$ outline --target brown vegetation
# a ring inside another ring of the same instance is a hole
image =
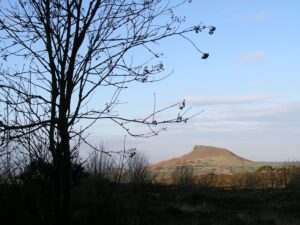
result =
[[[295,163],[291,163],[280,167],[273,167],[268,165],[259,167],[256,172],[250,173],[224,174],[218,174],[210,173],[202,175],[195,175],[192,167],[188,165],[181,165],[176,168],[169,177],[159,176],[158,175],[157,182],[165,185],[169,184],[181,185],[192,184],[200,187],[209,188],[242,189],[267,189],[271,188],[276,189],[300,189],[300,168],[299,164]]]
[[[300,167],[296,165],[291,164],[282,167],[274,168],[270,166],[263,166],[258,169],[257,172],[252,173],[234,174],[229,175],[227,174],[212,174],[202,175],[195,178],[195,182],[201,186],[224,188],[241,188],[256,189],[279,188],[289,188],[300,189]]]

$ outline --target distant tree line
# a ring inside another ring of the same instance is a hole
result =
[[[196,176],[193,171],[193,167],[186,165],[178,166],[173,172],[170,178],[161,181],[164,183],[179,185],[196,185],[200,187],[213,188],[228,188],[232,189],[234,188],[261,189],[272,188],[291,189],[300,190],[300,165],[297,163],[289,163],[285,165],[280,167],[273,167],[269,165],[265,165],[258,168],[256,172],[250,173],[224,174],[218,174],[210,173]]]

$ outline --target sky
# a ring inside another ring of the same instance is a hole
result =
[[[152,138],[136,138],[126,135],[126,148],[134,148],[147,154],[151,162],[156,162],[185,154],[192,150],[194,145],[206,145],[226,148],[245,158],[257,161],[291,161],[300,160],[300,71],[299,63],[300,53],[300,13],[300,1],[296,0],[208,0],[194,0],[176,9],[175,14],[187,17],[184,26],[188,27],[200,24],[216,26],[216,31],[213,36],[205,32],[188,36],[201,51],[209,53],[209,58],[205,60],[201,59],[201,55],[190,42],[180,37],[172,38],[163,41],[155,48],[164,53],[163,62],[167,73],[172,72],[172,75],[158,83],[132,85],[120,94],[120,102],[125,102],[116,109],[131,117],[142,117],[153,112],[154,92],[158,109],[186,99],[187,108],[192,107],[188,115],[200,114],[186,123],[168,125],[167,130]],[[103,143],[108,150],[122,150],[124,141],[124,130],[114,124],[103,122],[98,122],[89,131],[89,139],[92,144],[98,144]],[[94,96],[93,104],[100,104],[101,91]],[[177,111],[163,114],[163,118],[176,117]],[[135,57],[140,57],[136,51]],[[135,126],[136,130],[142,129]]]
[[[161,43],[159,47],[164,54],[164,64],[167,70],[174,71],[172,75],[159,83],[151,85],[133,87],[127,90],[121,97],[128,102],[127,106],[128,113],[145,114],[153,108],[153,92],[157,97],[157,106],[163,106],[185,99],[189,107],[192,107],[191,114],[201,112],[197,117],[184,124],[169,125],[167,131],[156,137],[146,139],[126,137],[126,147],[135,147],[139,151],[146,152],[152,162],[156,162],[185,154],[192,150],[194,145],[206,145],[226,148],[243,157],[258,161],[291,161],[300,160],[300,69],[299,65],[300,51],[300,13],[300,1],[294,0],[283,1],[275,0],[228,0],[224,1],[214,0],[207,1],[195,0],[181,7],[175,12],[179,15],[185,16],[187,26],[200,24],[213,25],[217,28],[214,35],[209,35],[205,32],[190,37],[199,49],[210,54],[208,60],[202,60],[200,55],[190,43],[181,38],[173,38]],[[120,129],[114,128],[107,124],[98,124],[93,129],[90,138],[102,142],[109,148],[117,149],[122,147],[124,135]]]

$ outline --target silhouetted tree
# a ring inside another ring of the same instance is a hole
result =
[[[56,214],[57,224],[70,224],[71,174],[71,168],[72,150],[77,148],[82,141],[89,145],[84,135],[86,130],[92,126],[97,120],[104,119],[110,120],[122,127],[132,136],[151,136],[156,135],[165,128],[157,125],[169,123],[185,122],[191,117],[186,117],[184,109],[185,103],[179,103],[160,109],[155,108],[149,115],[141,119],[125,117],[113,110],[121,103],[119,99],[120,93],[132,83],[143,83],[159,81],[164,78],[157,75],[164,71],[164,66],[160,60],[161,55],[152,48],[162,40],[174,36],[179,36],[191,42],[187,35],[189,33],[198,33],[207,28],[212,35],[215,30],[212,26],[199,25],[187,28],[181,28],[185,18],[176,17],[173,10],[189,0],[168,1],[154,0],[92,0],[88,1],[78,0],[17,0],[2,4],[0,11],[0,54],[6,67],[2,69],[0,83],[0,105],[8,107],[7,114],[1,113],[0,123],[1,141],[5,142],[13,140],[30,141],[33,135],[46,141],[47,149],[51,154],[54,169],[56,201]],[[179,112],[176,117],[165,120],[159,120],[156,114],[174,107],[179,107]],[[88,105],[89,101],[97,91],[105,91],[108,86],[112,95],[106,99],[107,94],[98,93],[101,99],[98,105]],[[146,126],[148,131],[144,133],[135,133],[130,128],[130,124],[142,124]],[[192,43],[201,54],[203,59],[207,58],[208,54],[201,51]],[[139,55],[137,60],[130,55],[143,51]],[[24,65],[15,65],[16,61],[21,59]]]
[[[186,186],[194,184],[195,180],[194,175],[194,171],[192,166],[188,165],[179,165],[181,166],[177,166],[172,173],[172,180],[174,184],[179,185]]]
[[[103,144],[101,144],[99,148],[100,152],[95,150],[91,153],[86,161],[85,166],[86,169],[89,174],[103,181],[106,180],[104,181],[116,182],[121,172],[118,166],[121,162],[116,162],[117,160],[113,157],[106,154],[104,153],[108,150],[106,150]]]
[[[151,183],[155,177],[156,173],[151,171],[150,171],[149,167],[150,165],[149,160],[146,154],[141,152],[137,152],[136,154],[130,157],[129,158],[127,164],[127,182],[128,182],[135,185],[140,184]]]

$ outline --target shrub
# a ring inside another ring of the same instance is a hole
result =
[[[137,153],[128,159],[126,175],[127,179],[126,179],[128,183],[135,184],[140,184],[151,183],[155,177],[155,176],[154,172],[151,172],[149,168],[149,160],[145,153],[138,152]]]
[[[172,174],[172,180],[175,185],[180,185],[184,186],[193,185],[194,183],[194,174],[193,167],[189,165],[181,165],[176,167]]]

